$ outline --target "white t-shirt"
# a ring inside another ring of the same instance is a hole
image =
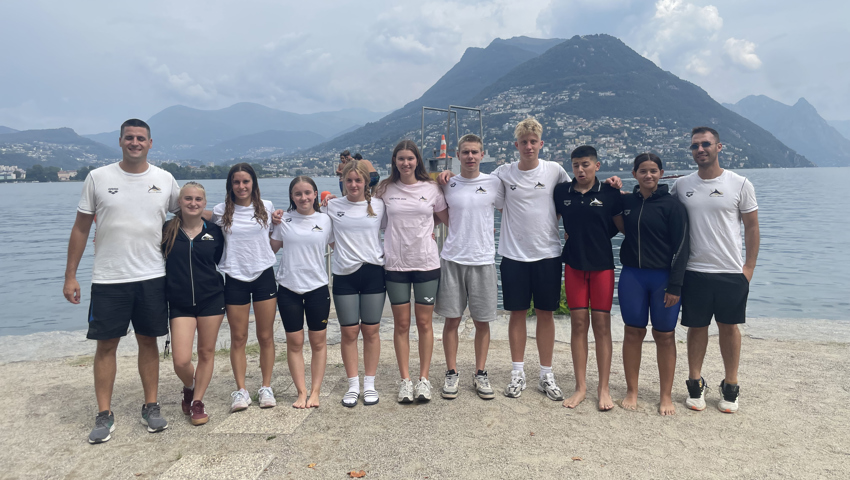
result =
[[[117,162],[91,171],[85,180],[81,197],[77,210],[82,213],[96,215],[95,257],[92,273],[92,283],[108,284],[134,282],[165,276],[164,260],[161,251],[162,227],[168,212],[178,212],[179,187],[172,175],[156,166],[150,165],[144,173],[134,174],[123,171]]]
[[[309,292],[328,284],[328,277],[325,265],[326,246],[332,242],[333,228],[330,217],[326,213],[318,212],[305,216],[293,210],[285,213],[282,222],[274,227],[272,238],[283,242],[281,259],[276,276],[277,283],[281,286],[299,294]]]
[[[225,229],[222,223],[222,218],[225,211],[225,203],[220,203],[213,208],[212,221],[221,227],[226,241],[223,255],[219,263],[219,270],[233,278],[245,282],[255,281],[266,270],[274,265],[276,258],[269,241],[269,234],[273,228],[272,215],[274,210],[272,202],[266,200],[262,201],[268,216],[267,225],[263,225],[261,221],[255,218],[254,204],[247,206],[234,205],[233,221],[229,229]]]
[[[380,231],[386,219],[384,203],[381,199],[375,198],[371,199],[371,204],[374,215],[368,215],[367,201],[351,202],[345,197],[332,199],[328,204],[327,212],[333,224],[333,236],[331,241],[335,243],[332,259],[332,273],[336,275],[348,275],[354,273],[365,263],[377,265],[384,265],[384,251],[380,236]]]
[[[498,177],[482,173],[472,180],[459,175],[451,178],[448,183],[442,187],[449,210],[449,225],[448,234],[441,252],[441,258],[465,265],[485,265],[494,264],[495,247],[494,234],[494,210],[503,208],[504,200],[504,190]]]
[[[436,243],[432,237],[434,227],[433,214],[448,208],[443,194],[437,183],[420,181],[410,186],[398,181],[388,185],[382,196],[387,212],[387,226],[384,239],[385,269],[389,271],[428,271],[440,268],[438,251]]]
[[[531,262],[549,258],[559,257],[561,253],[561,242],[553,196],[554,187],[559,183],[570,181],[570,177],[559,164],[541,159],[538,166],[532,170],[524,171],[519,170],[519,161],[499,166],[492,174],[501,180],[504,191],[504,206],[502,217],[498,251],[500,255],[518,261]]]
[[[741,214],[756,211],[758,207],[753,185],[744,177],[725,169],[719,177],[705,181],[695,172],[676,181],[671,191],[687,209],[690,227],[690,254],[686,270],[707,273],[741,273],[743,269],[742,246]]]

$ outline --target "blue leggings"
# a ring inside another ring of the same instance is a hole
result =
[[[669,276],[669,271],[662,269],[643,269],[624,266],[620,275],[618,287],[618,295],[621,314],[626,325],[637,328],[646,328],[650,317],[653,329],[659,332],[669,332],[675,330],[680,308],[680,302],[669,308],[665,308],[664,296]]]

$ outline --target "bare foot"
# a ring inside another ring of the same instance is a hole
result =
[[[585,399],[586,395],[586,390],[576,390],[572,396],[568,398],[563,402],[563,406],[567,408],[575,408]]]
[[[599,411],[608,411],[614,408],[613,398],[612,400],[609,390],[606,387],[604,390],[600,389],[598,391],[599,400],[598,407]]]
[[[319,397],[319,392],[316,392],[311,394],[306,404],[306,408],[317,408],[320,406]]]
[[[660,415],[664,416],[675,415],[675,407],[673,403],[671,398],[662,398],[659,407],[659,411]]]
[[[633,411],[637,410],[637,393],[627,392],[626,397],[622,400],[621,405],[622,408],[628,410]]]
[[[306,393],[299,393],[297,399],[292,405],[294,408],[301,409],[307,408],[307,402]]]

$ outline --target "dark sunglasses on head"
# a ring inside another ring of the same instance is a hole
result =
[[[700,143],[694,143],[689,146],[690,150],[696,150],[701,146],[705,149],[709,148],[712,144],[713,143],[706,141],[704,141]]]

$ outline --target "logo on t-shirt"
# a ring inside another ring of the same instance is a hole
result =
[[[564,207],[565,206],[570,206],[571,204],[571,200],[563,200]]]
[[[323,230],[322,228],[317,225],[314,225],[313,229],[312,227],[312,231],[317,232],[322,232]]]
[[[686,197],[692,197],[694,195],[694,191],[690,191],[686,192]]]
[[[214,237],[208,233],[205,233],[201,238],[201,240],[214,240]]]
[[[153,185],[149,188],[148,193],[160,193],[163,191],[155,185]]]
[[[335,214],[339,217],[343,217],[345,214],[344,210],[339,212],[338,212]]]
[[[454,182],[450,184],[450,188],[451,186],[452,188],[456,186],[456,182]]]
[[[427,200],[424,196],[420,196],[419,201],[422,202],[427,202]]]
[[[517,186],[516,184],[512,184],[514,185],[510,185],[510,189],[512,190],[516,190]]]
[[[589,205],[592,206],[596,206],[600,207],[603,206],[603,202],[601,202],[598,198],[594,198],[590,203]]]
[[[716,189],[710,193],[709,196],[712,197],[723,197],[723,193]]]
[[[118,193],[118,188],[108,188],[108,193],[113,194],[113,195]]]
[[[477,194],[487,194],[487,191],[482,187],[478,187],[476,191],[474,192]]]
[[[292,218],[287,218],[283,221],[286,223],[290,223],[292,220]]]
[[[539,182],[538,181],[534,188],[537,189],[545,189],[545,185]]]
[[[625,209],[624,211],[624,215],[628,216],[630,214],[631,210],[629,209]]]

